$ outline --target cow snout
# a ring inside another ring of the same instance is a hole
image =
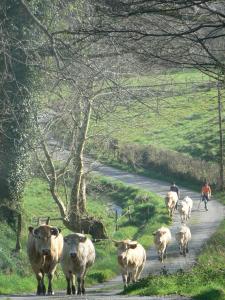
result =
[[[70,257],[72,258],[76,258],[77,257],[77,253],[73,252],[74,253],[70,253]]]
[[[42,252],[43,255],[50,255],[50,250],[48,249],[43,249]]]

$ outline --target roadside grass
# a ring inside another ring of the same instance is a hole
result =
[[[197,261],[194,267],[187,272],[180,270],[175,274],[157,275],[152,275],[139,281],[138,283],[131,285],[126,289],[125,293],[131,295],[162,295],[177,294],[191,297],[198,300],[225,300],[225,288],[224,284],[225,280],[225,270],[224,266],[225,260],[225,221],[223,221],[217,230],[208,241],[205,245],[201,253],[198,257]],[[218,194],[215,196],[225,205],[225,196]]]
[[[88,205],[87,209],[89,213],[94,215],[102,220],[105,225],[109,237],[118,240],[126,238],[137,239],[147,248],[152,242],[151,232],[163,222],[167,223],[169,220],[161,198],[148,192],[148,203],[135,203],[135,199],[139,196],[147,193],[124,185],[120,182],[116,181],[109,181],[103,177],[99,178],[96,177],[91,180],[91,191],[88,195]],[[34,293],[36,290],[36,280],[27,258],[26,251],[26,243],[29,225],[36,226],[33,218],[42,217],[59,217],[59,212],[55,204],[50,195],[47,184],[41,179],[35,178],[27,184],[24,196],[23,208],[24,214],[22,238],[22,250],[19,254],[15,254],[12,250],[15,246],[16,235],[6,224],[1,224],[0,239],[1,237],[0,258],[0,294],[17,294],[30,292]],[[115,276],[120,272],[117,264],[116,249],[110,239],[95,243],[96,253],[96,261],[94,265],[88,272],[86,283],[90,285],[105,281]],[[120,206],[126,211],[128,204],[132,209],[131,213],[132,219],[129,221],[128,215],[121,217],[118,223],[119,228],[116,232],[115,223],[115,213],[110,205],[115,203]],[[55,290],[65,290],[66,285],[66,281],[60,267],[58,267],[54,281],[53,286]],[[61,227],[64,236],[70,232],[62,225],[61,221],[53,221],[49,223]],[[151,213],[146,217],[143,211],[145,206],[154,207]],[[100,190],[93,190],[97,186],[101,186]]]

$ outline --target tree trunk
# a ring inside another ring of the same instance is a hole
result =
[[[31,86],[32,75],[30,66],[28,64],[27,48],[28,32],[26,28],[30,23],[24,15],[22,9],[21,5],[19,0],[1,0],[0,17],[1,21],[0,28],[0,40],[3,51],[0,52],[0,72],[1,76],[0,87],[0,164],[1,171],[0,178],[0,201],[2,205],[0,212],[0,218],[6,221],[15,227],[17,216],[13,208],[15,208],[22,195],[25,183],[26,170],[28,165],[27,161],[28,155],[28,146],[31,136],[31,127],[30,110],[32,105],[27,88]]]
[[[218,116],[219,134],[219,161],[220,175],[220,179],[219,186],[220,190],[224,190],[224,160],[223,155],[224,157],[223,139],[222,119],[222,111],[221,94],[220,89],[220,85],[219,81],[217,85],[218,95]]]
[[[81,181],[80,195],[79,198],[79,209],[81,214],[84,214],[86,211],[86,181],[85,174],[83,174]]]
[[[84,170],[83,155],[89,124],[91,113],[91,101],[89,100],[85,100],[87,101],[87,105],[86,109],[84,113],[84,118],[80,130],[78,138],[78,144],[73,162],[75,175],[71,192],[70,205],[70,213],[71,217],[75,214],[76,216],[85,212],[86,208],[86,194],[84,174]]]
[[[20,252],[21,248],[21,242],[22,226],[22,215],[19,211],[17,219],[17,230],[16,241],[15,252]]]

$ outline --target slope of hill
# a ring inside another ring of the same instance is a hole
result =
[[[102,119],[96,123],[92,122],[91,131],[101,133],[105,136],[109,135],[118,140],[120,144],[127,144],[154,145],[160,148],[169,149],[189,154],[195,157],[210,160],[216,161],[218,154],[218,144],[219,138],[218,131],[217,92],[215,83],[209,78],[198,71],[190,70],[172,71],[165,74],[152,74],[148,76],[129,77],[125,82],[125,86],[143,88],[147,94],[143,99],[137,99],[130,102],[130,104],[118,108],[102,117]]]

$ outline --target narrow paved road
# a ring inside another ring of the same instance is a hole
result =
[[[163,268],[171,273],[177,270],[190,268],[194,264],[197,254],[198,254],[208,238],[214,233],[217,227],[224,218],[224,206],[213,199],[208,204],[209,212],[204,210],[203,204],[202,203],[198,209],[200,194],[185,188],[180,187],[181,193],[181,199],[185,196],[189,196],[193,199],[194,203],[192,215],[187,225],[190,226],[192,234],[192,239],[189,248],[189,253],[186,257],[180,256],[174,237],[176,230],[180,225],[180,220],[177,211],[173,219],[173,223],[170,228],[173,236],[172,242],[168,248],[168,256],[164,264],[162,264],[158,261],[157,254],[153,246],[147,252],[147,262],[143,273],[143,277],[149,274],[156,274],[161,272]],[[127,184],[136,186],[164,197],[169,188],[170,183],[156,180],[129,173],[99,164],[95,168],[95,172],[105,176],[112,177]],[[140,299],[145,300],[157,299],[160,300],[165,299],[169,300],[188,299],[190,298],[180,297],[176,295],[165,297],[132,297],[115,295],[122,290],[121,279],[121,275],[112,280],[94,287],[87,289],[87,295],[82,297],[67,296],[66,299],[82,299],[97,300],[110,299],[115,300],[119,299],[124,300],[136,300]],[[34,299],[34,295],[25,295],[23,296],[11,296],[7,299],[28,299],[26,300]],[[53,300],[63,298],[63,293],[50,298]],[[44,297],[35,297],[35,299],[44,299]]]

